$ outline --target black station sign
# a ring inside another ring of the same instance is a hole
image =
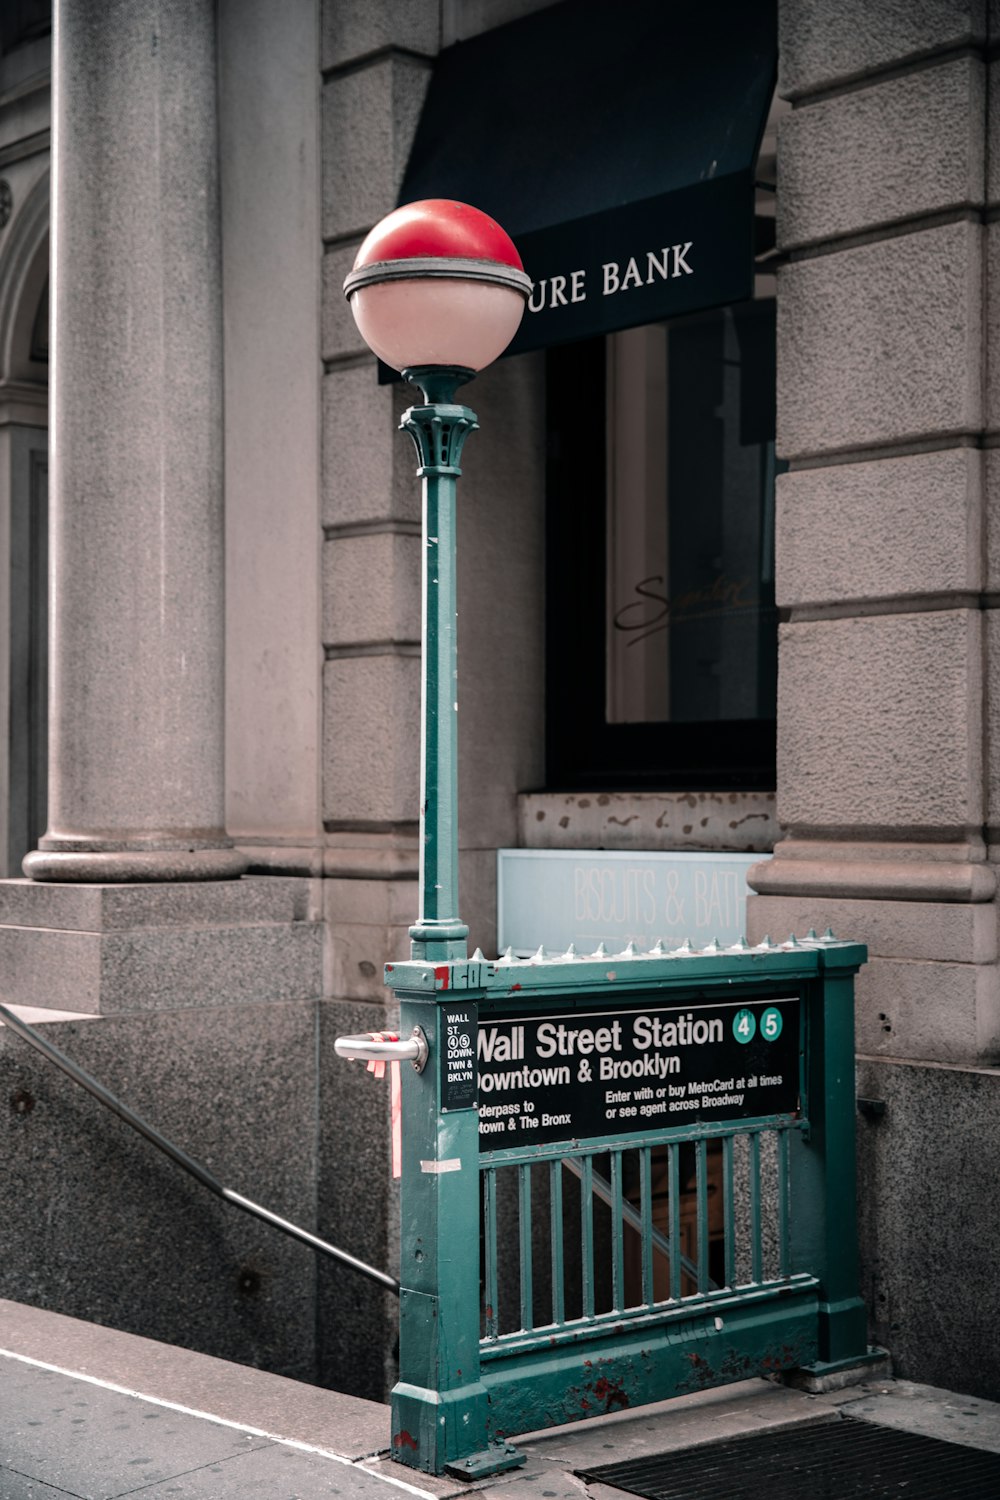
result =
[[[800,997],[786,994],[769,998],[666,1006],[638,1003],[607,1009],[568,1008],[558,1012],[480,1017],[476,1045],[479,1087],[480,1147],[482,1151],[776,1115],[793,1115],[799,1111]]]

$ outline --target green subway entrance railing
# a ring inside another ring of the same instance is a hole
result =
[[[828,1372],[868,1360],[865,1308],[858,1293],[854,1143],[853,977],[867,955],[862,946],[811,936],[783,944],[604,955],[404,962],[386,967],[386,980],[400,1002],[400,1035],[418,1035],[428,1052],[403,1081],[400,1373],[393,1395],[393,1457],[414,1468],[473,1477],[518,1464],[514,1435],[747,1377],[804,1367]]]

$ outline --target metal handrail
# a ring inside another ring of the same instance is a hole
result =
[[[415,1026],[409,1038],[404,1040],[398,1037],[371,1033],[337,1037],[334,1042],[334,1049],[337,1056],[350,1060],[363,1060],[379,1062],[393,1062],[410,1061],[415,1071],[422,1072],[429,1054],[426,1036],[420,1026]]]
[[[154,1127],[114,1096],[108,1089],[75,1063],[8,1007],[0,1002],[0,1017],[14,1032],[106,1107],[215,1195],[337,1261],[396,1295],[400,1294],[400,1283],[387,1273],[371,1266],[220,1183],[204,1166],[164,1136]]]

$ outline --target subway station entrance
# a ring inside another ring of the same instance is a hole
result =
[[[785,944],[592,955],[388,965],[386,979],[400,1001],[402,1039],[419,1038],[420,1060],[403,1072],[400,1378],[393,1394],[393,1457],[415,1468],[472,1477],[520,1462],[510,1439],[518,1434],[740,1379],[804,1368],[826,1373],[867,1360],[866,1316],[858,1291],[854,1193],[853,977],[865,957],[862,946],[812,936]]]

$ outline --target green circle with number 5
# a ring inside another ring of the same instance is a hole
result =
[[[756,1021],[752,1012],[746,1009],[742,1009],[736,1013],[733,1023],[733,1033],[737,1041],[741,1043],[748,1043],[754,1036],[756,1029]]]
[[[783,1020],[780,1011],[770,1006],[761,1016],[760,1029],[764,1038],[769,1041],[775,1041],[782,1032]]]

